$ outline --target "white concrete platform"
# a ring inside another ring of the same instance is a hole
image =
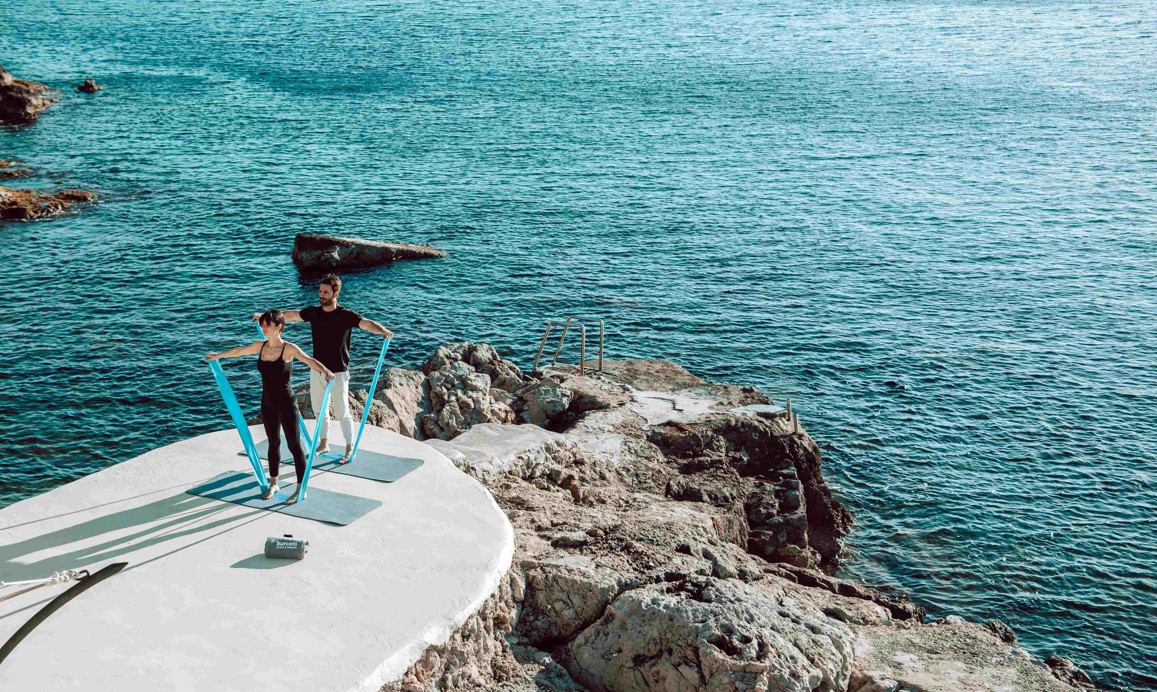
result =
[[[236,430],[230,429],[175,443],[0,510],[0,581],[42,578],[65,568],[95,571],[112,562],[128,561],[128,568],[85,592],[41,623],[0,666],[0,690],[25,691],[234,690],[369,691],[399,677],[430,644],[441,643],[494,592],[511,563],[514,532],[486,489],[427,445],[382,429],[366,427],[361,448],[422,459],[426,463],[394,484],[315,470],[309,486],[380,500],[385,504],[348,526],[340,527],[186,494],[183,490],[225,471],[248,469]],[[7,640],[35,611],[69,586],[58,584],[0,603],[0,643]],[[262,555],[265,538],[286,534],[310,540],[309,555],[302,561],[269,560]],[[265,439],[261,426],[252,426],[254,439]],[[281,475],[293,478],[291,462]]]

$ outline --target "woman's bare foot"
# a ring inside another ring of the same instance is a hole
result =
[[[329,452],[328,440],[322,438],[319,443],[316,449],[316,454],[319,455],[324,454]]]
[[[271,483],[269,487],[262,496],[262,500],[267,500],[272,499],[273,495],[280,489],[276,483]]]
[[[299,497],[300,490],[300,486],[285,502],[285,504],[290,505],[294,504],[298,501]]]
[[[345,448],[345,452],[343,457],[339,460],[339,464],[345,464],[349,462],[353,452],[353,445],[347,444]]]

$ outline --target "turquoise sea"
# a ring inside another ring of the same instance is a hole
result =
[[[0,11],[0,62],[15,74],[62,88],[61,101],[32,128],[0,131],[0,155],[39,167],[27,187],[72,186],[99,191],[104,204],[49,222],[0,227],[6,298],[0,321],[0,505],[12,502],[180,439],[229,425],[202,355],[251,339],[250,312],[312,303],[316,285],[289,262],[292,237],[303,230],[436,244],[451,257],[350,274],[343,301],[396,330],[391,362],[416,364],[444,339],[487,340],[522,366],[530,366],[544,320],[576,313],[608,320],[607,356],[669,358],[708,378],[758,384],[778,402],[789,397],[825,450],[827,478],[858,520],[844,575],[901,589],[939,615],[1006,620],[1031,652],[1070,656],[1107,689],[1157,689],[1157,59],[1157,6],[1152,2],[685,0],[354,2],[347,0],[105,0],[7,0]],[[355,377],[367,383],[377,346],[364,335],[355,342]],[[229,371],[238,390],[254,390],[256,369],[235,363]],[[70,89],[90,75],[107,87],[92,97]]]

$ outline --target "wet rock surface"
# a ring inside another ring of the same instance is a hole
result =
[[[50,95],[50,89],[46,85],[17,78],[0,66],[0,125],[25,125],[33,123],[42,111],[48,108],[55,100]]]
[[[0,187],[0,221],[27,221],[45,219],[58,215],[74,205],[96,201],[96,194],[79,190],[65,190],[51,192]]]
[[[820,450],[804,429],[796,432],[765,396],[750,388],[706,383],[675,364],[647,361],[607,361],[603,373],[560,367],[530,376],[519,372],[483,344],[445,344],[421,366],[424,374],[443,373],[439,394],[427,397],[428,415],[441,422],[440,412],[484,391],[480,375],[490,378],[489,397],[509,408],[514,423],[480,419],[431,444],[463,470],[486,484],[515,527],[516,551],[509,579],[509,628],[487,656],[502,663],[461,663],[445,667],[440,679],[411,677],[411,689],[590,690],[1070,690],[1080,678],[1059,663],[1051,670],[1015,645],[1015,635],[1003,624],[924,624],[924,610],[900,596],[830,576],[852,518],[824,483]],[[439,654],[438,661],[470,659],[464,642],[456,655]]]
[[[6,159],[0,159],[0,180],[7,179],[13,179],[29,177],[33,175],[32,169],[18,161]]]
[[[311,233],[299,233],[296,237],[292,255],[293,261],[299,268],[314,271],[333,271],[382,265],[397,261],[446,257],[445,251],[428,246],[405,243],[383,242]]]

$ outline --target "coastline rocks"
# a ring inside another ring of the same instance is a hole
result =
[[[296,237],[292,255],[293,262],[302,270],[329,271],[375,266],[396,261],[446,257],[446,253],[433,247],[413,244],[380,242],[310,233],[299,233]]]
[[[63,190],[53,193],[48,192],[0,187],[0,221],[27,221],[48,218],[59,214],[75,204],[96,201],[96,195],[90,192],[78,190]]]
[[[1092,690],[1096,689],[1088,675],[1069,659],[1061,656],[1052,655],[1045,659],[1045,663],[1056,678],[1070,687],[1083,690]]]
[[[98,85],[93,78],[86,78],[83,83],[76,87],[77,91],[84,93],[94,93],[105,88],[101,85]]]
[[[46,85],[16,78],[0,65],[0,125],[20,125],[31,124],[43,110],[47,109],[55,99],[45,95],[50,91]]]
[[[390,690],[801,690],[869,692],[911,690],[1071,690],[1081,679],[1059,658],[1051,670],[1011,642],[1011,629],[953,619],[924,625],[924,610],[898,597],[814,570],[814,563],[834,564],[851,519],[823,482],[819,449],[805,431],[793,432],[768,399],[751,388],[708,384],[668,362],[609,361],[606,373],[579,374],[559,367],[528,377],[485,344],[453,343],[440,346],[417,371],[397,369],[384,379],[371,403],[370,419],[421,432],[430,418],[452,438],[427,441],[460,469],[482,481],[508,517],[515,532],[515,555],[503,586],[446,644],[431,646]],[[505,406],[507,422],[473,420],[464,415],[464,397],[470,410]],[[514,424],[536,405],[544,425]],[[441,427],[446,409],[459,412],[452,427]],[[364,391],[350,396],[359,408]]]

